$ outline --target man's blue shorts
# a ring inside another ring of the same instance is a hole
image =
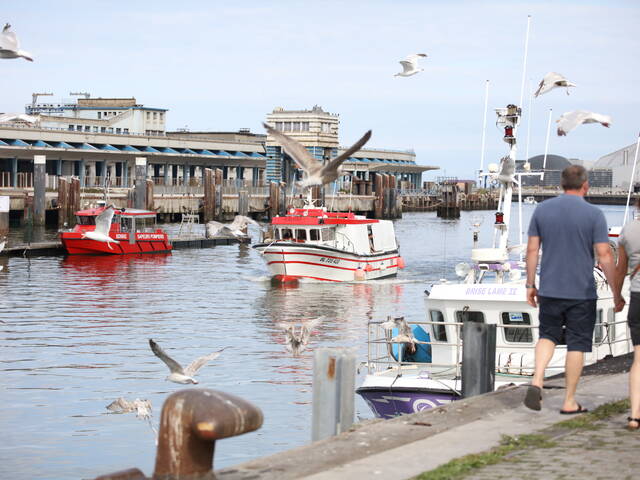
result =
[[[591,352],[593,335],[596,319],[596,299],[588,300],[562,299],[538,296],[539,308],[539,338],[546,338],[557,344],[566,344],[569,351]]]

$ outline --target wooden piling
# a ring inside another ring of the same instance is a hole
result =
[[[33,166],[33,182],[34,187],[33,208],[33,225],[43,226],[45,223],[45,214],[46,210],[45,199],[46,177],[46,156],[42,155],[34,155]]]
[[[151,211],[155,210],[154,195],[154,184],[152,180],[148,179],[146,181],[145,195],[146,201],[145,209]]]
[[[223,216],[223,170],[218,168],[214,170],[215,196],[214,216],[216,220],[221,220]]]
[[[216,195],[215,174],[213,170],[205,167],[204,172],[204,183],[203,218],[204,223],[214,220],[215,215]]]
[[[375,174],[375,185],[374,192],[375,196],[374,205],[374,217],[378,219],[383,218],[384,198],[384,179],[382,174]]]
[[[75,227],[76,221],[76,217],[75,213],[80,210],[81,200],[81,192],[80,188],[81,184],[81,180],[77,177],[72,177],[70,182],[68,191],[67,212],[67,220],[69,228]]]
[[[63,177],[59,177],[58,182],[58,196],[57,200],[58,220],[58,229],[68,225],[68,218],[69,210],[68,206],[69,196],[69,182]]]
[[[279,209],[279,183],[275,182],[271,182],[269,186],[269,205],[268,214],[270,219],[278,215]]]

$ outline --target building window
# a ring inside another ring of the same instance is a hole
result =
[[[276,121],[275,126],[276,124],[275,129],[279,131],[283,131],[283,122],[277,122]]]
[[[87,125],[84,126],[84,131],[86,132],[90,132],[91,130],[91,126]]]
[[[150,120],[150,112],[146,112],[146,119],[149,120]]]
[[[116,128],[115,131],[116,134],[121,134],[121,128]]]
[[[98,133],[99,129],[99,127],[97,126],[93,126],[93,131],[94,133]]]
[[[100,119],[101,119],[102,114],[100,113],[102,112],[97,112],[97,118]]]
[[[523,328],[508,327],[503,329],[504,333],[505,341],[509,342],[524,343],[531,343],[533,340],[532,331],[530,327],[531,323],[529,314],[522,312],[503,312],[501,315],[503,325],[513,325],[522,326]]]
[[[100,129],[101,133],[105,133],[106,131],[106,127],[101,127]]]
[[[73,131],[74,129],[74,125],[69,125],[68,128],[69,131]]]
[[[82,125],[76,125],[76,131],[82,131],[83,127],[82,129]]]
[[[160,121],[163,121],[163,115],[164,115],[162,111],[161,113],[160,111],[159,116]]]
[[[291,122],[284,122],[284,131],[288,131],[287,132],[291,131]]]
[[[301,122],[301,131],[306,132],[310,131],[309,130],[309,122]]]
[[[113,127],[108,127],[107,132],[108,133],[113,133]]]
[[[325,133],[329,133],[330,129],[329,128],[329,123],[324,123],[324,121],[321,125],[322,132]]]
[[[153,120],[156,121],[157,121],[157,112],[153,112]]]
[[[292,122],[292,131],[295,132],[300,132],[300,122]]]
[[[127,128],[123,128],[123,134],[129,134],[129,129]]]

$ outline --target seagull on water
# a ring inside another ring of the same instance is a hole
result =
[[[556,122],[558,123],[557,134],[559,136],[564,136],[579,125],[585,123],[599,123],[608,128],[612,121],[611,116],[580,110],[575,111],[565,112]]]
[[[286,323],[281,323],[275,324],[285,332],[285,348],[295,356],[298,356],[301,352],[305,350],[308,344],[312,331],[321,323],[322,319],[316,319],[314,320],[308,321],[301,324],[299,330],[296,330],[296,326],[294,324]]]
[[[23,58],[29,61],[33,62],[32,55],[28,52],[21,50],[20,47],[19,41],[16,35],[11,29],[11,24],[6,23],[0,35],[0,58],[10,59],[19,58]]]
[[[418,66],[418,60],[421,58],[427,57],[427,54],[421,53],[408,55],[404,60],[398,62],[403,66],[403,71],[395,74],[394,77],[400,76],[401,77],[406,77],[414,75],[425,70]]]
[[[109,234],[113,217],[115,212],[114,211],[113,206],[109,206],[95,218],[95,229],[91,231],[85,231],[80,238],[88,238],[97,241],[107,243],[109,249],[113,250],[111,243],[119,244],[120,242],[110,237]]]
[[[200,357],[195,360],[185,368],[184,368],[176,361],[164,352],[164,351],[156,342],[149,338],[149,345],[154,354],[164,362],[168,367],[171,373],[165,379],[173,382],[183,384],[198,384],[199,382],[193,378],[199,369],[208,362],[217,358],[226,347],[206,355]]]
[[[284,150],[296,163],[306,173],[306,177],[298,185],[303,189],[308,187],[330,183],[337,179],[341,174],[341,164],[365,145],[371,136],[371,130],[367,131],[361,139],[340,155],[323,164],[322,162],[312,157],[305,147],[297,141],[264,123],[264,127],[271,136],[282,146]]]
[[[238,237],[246,235],[244,231],[248,224],[252,224],[260,227],[259,223],[249,217],[240,215],[236,215],[232,223],[228,224],[224,224],[216,221],[207,222],[206,227],[206,233],[209,238],[219,235],[231,236]]]
[[[567,80],[563,75],[553,72],[548,72],[544,77],[540,83],[537,90],[534,94],[535,97],[546,93],[557,87],[566,87],[567,89],[566,93],[569,95],[569,87],[574,87],[577,85]]]

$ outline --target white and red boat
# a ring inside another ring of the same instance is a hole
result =
[[[303,279],[338,282],[360,281],[395,276],[400,268],[404,268],[404,262],[400,256],[392,221],[371,219],[349,212],[329,212],[324,208],[313,207],[308,204],[303,208],[292,208],[283,216],[273,217],[270,230],[261,243],[257,244],[253,247],[261,253],[276,281],[288,282]]]
[[[76,212],[76,225],[71,231],[64,231],[60,233],[60,239],[65,249],[68,254],[105,254],[114,255],[170,252],[172,247],[167,234],[156,226],[156,213],[152,211],[133,209],[113,209],[113,215],[99,217],[104,212],[113,207],[100,206],[100,207],[83,210]],[[110,223],[102,227],[112,241],[100,241],[87,237],[86,233],[96,231],[104,217]]]

